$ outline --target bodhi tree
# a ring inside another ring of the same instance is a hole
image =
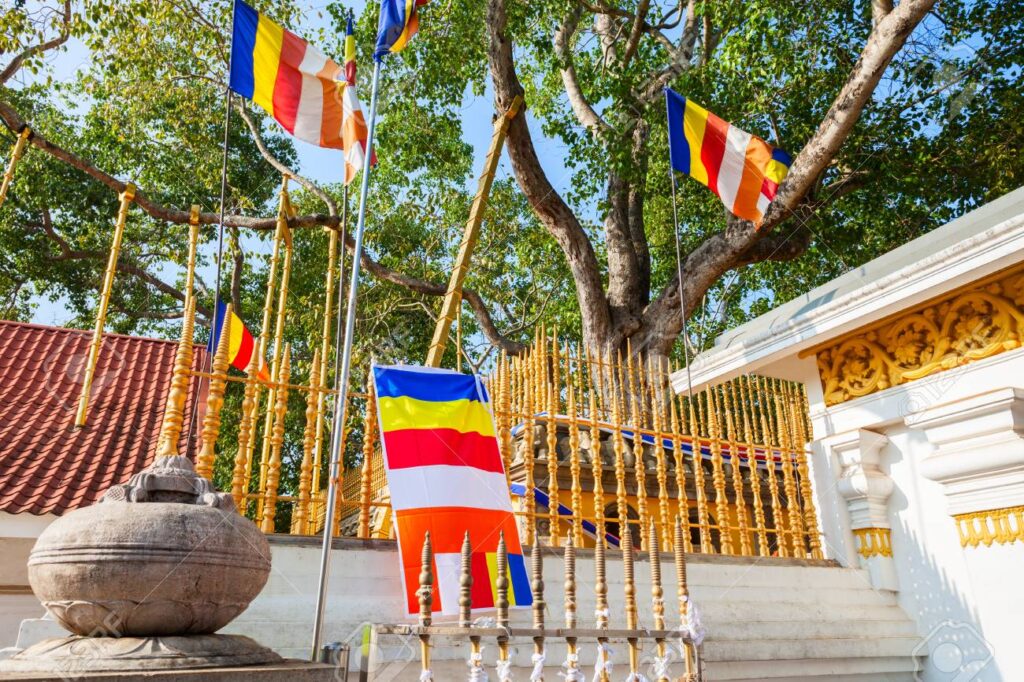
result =
[[[1022,61],[1020,6],[1011,1],[827,0],[810,5],[762,0],[543,0],[433,3],[423,10],[420,36],[384,70],[379,138],[380,172],[374,175],[366,271],[392,291],[409,295],[387,311],[435,308],[470,197],[465,185],[473,164],[460,113],[472,98],[493,98],[496,113],[522,93],[529,109],[513,121],[506,144],[516,186],[500,181],[465,297],[475,317],[474,330],[493,347],[518,352],[538,319],[556,320],[598,354],[631,348],[652,356],[670,355],[689,315],[709,332],[819,283],[1021,183],[1021,95],[1015,81]],[[99,213],[97,191],[120,190],[129,176],[140,185],[136,203],[150,217],[135,236],[136,257],[177,257],[156,226],[185,222],[197,194],[206,208],[201,222],[213,226],[219,162],[219,111],[229,40],[230,2],[88,0],[9,10],[3,17],[7,61],[0,65],[0,118],[11,132],[30,121],[36,134],[31,144],[65,169],[39,168],[55,184],[74,178],[76,192],[36,194],[17,204],[19,225],[37,225],[13,244],[27,253],[43,238],[51,251],[77,253],[72,240],[83,216]],[[728,214],[708,189],[679,178],[680,260],[676,256],[662,88],[671,86],[724,118],[790,151],[795,161],[760,229]],[[272,230],[273,177],[293,173],[304,189],[292,227],[318,244],[310,227],[339,226],[341,187],[313,182],[296,173],[294,147],[275,123],[237,99],[229,203],[228,230]],[[85,113],[71,118],[39,84],[13,87],[16,72],[36,68],[72,34],[86,46],[91,60],[67,94],[89,100]],[[329,54],[339,55],[345,6],[331,1],[304,34]],[[146,268],[136,279],[140,290],[159,298],[163,315],[174,315],[181,291]],[[256,6],[290,27],[310,19],[301,1],[268,0]],[[368,2],[359,19],[361,65],[369,65],[377,5]],[[93,265],[70,285],[82,290],[103,259],[84,259]],[[140,306],[127,299],[121,310],[126,325]],[[258,285],[241,307],[258,307]],[[64,221],[65,232],[53,228],[53,215]],[[246,298],[235,280],[231,298]],[[425,337],[404,348],[415,355]],[[234,255],[247,248],[234,236]]]

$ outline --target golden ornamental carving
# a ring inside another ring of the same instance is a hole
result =
[[[866,559],[877,556],[892,557],[891,540],[891,529],[885,528],[863,528],[852,531],[857,541],[857,550],[860,555]]]
[[[1013,271],[971,284],[945,297],[876,326],[860,330],[832,345],[817,352],[817,363],[827,405],[834,405],[892,387],[904,384],[1020,347],[1024,328],[1024,265]]]
[[[1000,544],[1011,544],[1017,542],[1024,542],[1024,506],[1015,507],[962,514],[954,516],[959,532],[962,547],[977,547],[981,544],[989,548],[993,543]]]

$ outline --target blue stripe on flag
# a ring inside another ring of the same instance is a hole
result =
[[[788,167],[792,165],[792,159],[790,155],[783,150],[778,148],[774,148],[772,152],[772,156],[773,160],[777,161],[783,164]]]
[[[235,0],[234,7],[233,32],[231,55],[231,65],[229,85],[230,89],[242,96],[251,99],[254,93],[254,70],[253,53],[255,45],[259,15],[256,11],[241,0]]]
[[[226,316],[226,303],[219,299],[217,301],[217,310],[216,314],[217,324],[216,330],[211,335],[208,341],[207,350],[212,356],[219,343],[221,334]]]
[[[510,570],[510,580],[512,588],[514,591],[516,606],[527,606],[532,605],[532,595],[529,582],[526,571],[524,557],[519,554],[509,554],[508,559]]]
[[[486,399],[486,394],[479,390],[476,376],[451,371],[428,369],[417,367],[387,367],[375,366],[373,370],[378,399],[386,397],[408,397],[424,401],[443,402],[466,399],[481,402],[481,393]]]
[[[686,174],[690,174],[690,161],[691,157],[689,145],[684,132],[685,98],[669,88],[665,88],[668,123],[668,135],[670,150],[670,159],[672,167],[677,171]]]

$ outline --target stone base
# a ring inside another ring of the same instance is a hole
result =
[[[3,673],[43,673],[64,678],[94,672],[157,671],[273,665],[284,662],[280,656],[247,637],[238,635],[198,635],[188,636],[107,638],[74,636],[45,640],[0,663],[0,679],[11,679]]]
[[[23,682],[45,680],[70,680],[88,682],[311,682],[339,682],[344,679],[332,666],[295,660],[287,660],[278,664],[224,668],[213,668],[182,670],[157,670],[126,672],[87,672],[61,677],[51,673],[20,673],[0,672],[0,682]],[[348,679],[356,679],[355,674]]]

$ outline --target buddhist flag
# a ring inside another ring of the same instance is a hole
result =
[[[343,106],[339,86],[345,79],[341,67],[299,37],[260,14],[241,0],[235,0],[230,79],[231,90],[253,101],[271,115],[290,133],[299,139],[323,147],[343,149]]]
[[[670,89],[666,90],[671,165],[675,170],[689,175],[706,186],[719,196],[726,208],[738,217],[759,224],[791,164],[791,158],[785,151],[773,147],[763,140],[730,124],[697,104]]]
[[[345,153],[345,185],[349,184],[365,164],[368,131],[361,105],[356,93],[356,50],[352,16],[347,21],[344,64],[345,85],[342,94],[343,120],[342,136]],[[376,164],[376,152],[372,162]]]
[[[230,365],[242,371],[247,371],[253,353],[257,352],[256,344],[254,338],[242,321],[233,311],[228,316],[225,302],[217,300],[217,327],[208,344],[207,348],[212,357],[220,341],[222,331],[226,320],[230,319],[228,355]],[[264,358],[260,357],[258,375],[261,380],[270,381],[270,373]]]
[[[424,532],[430,531],[434,555],[435,592],[432,610],[447,614],[458,614],[460,554],[465,532],[469,530],[472,546],[472,608],[492,609],[496,602],[497,553],[499,531],[503,531],[508,552],[509,603],[513,606],[530,606],[532,599],[509,491],[485,389],[478,377],[446,370],[406,366],[396,367],[374,366],[373,371],[386,472],[395,520],[408,614],[418,613],[417,589]]]
[[[418,31],[419,23],[417,11],[419,7],[426,5],[429,0],[382,0],[380,11],[377,43],[374,55],[374,60],[379,61],[388,53],[397,53],[406,47],[409,41]]]

